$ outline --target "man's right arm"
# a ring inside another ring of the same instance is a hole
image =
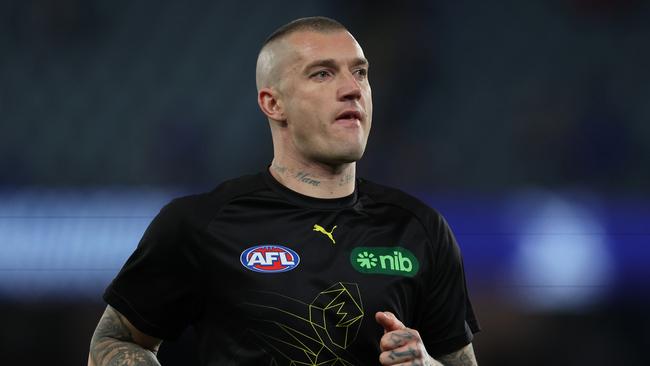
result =
[[[96,328],[91,341],[88,363],[88,366],[151,365],[161,365],[155,356],[162,341],[158,338],[152,337],[143,333],[136,328],[122,314],[108,305]]]

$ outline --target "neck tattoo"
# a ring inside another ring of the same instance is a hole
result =
[[[321,181],[311,178],[308,173],[307,173],[300,171],[295,176],[296,179],[300,182],[314,186],[319,186],[321,182]]]
[[[272,162],[271,168],[275,170],[276,171],[281,174],[285,174],[287,171],[287,167],[281,166],[274,162],[273,164]]]
[[[339,186],[343,186],[349,184],[353,179],[353,174],[351,173],[346,173],[345,175],[340,178],[338,184]]]

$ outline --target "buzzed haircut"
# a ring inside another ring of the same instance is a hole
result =
[[[276,71],[278,62],[277,57],[273,57],[273,49],[277,43],[293,33],[308,31],[320,33],[328,33],[342,31],[347,31],[347,28],[337,21],[323,16],[315,16],[296,19],[282,26],[273,32],[264,42],[259,52],[256,67],[256,84],[258,91],[263,87],[278,82],[279,75]]]
[[[296,32],[301,31],[327,32],[338,31],[347,31],[347,28],[337,21],[323,16],[315,16],[313,17],[307,17],[294,20],[282,26],[273,32],[265,41],[262,46],[263,47],[275,40]]]

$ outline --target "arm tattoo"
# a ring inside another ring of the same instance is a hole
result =
[[[101,319],[92,338],[90,348],[90,356],[95,366],[99,366],[154,365],[161,366],[156,357],[156,353],[157,349],[151,350],[146,349],[135,343],[131,333],[121,317],[114,309],[109,306]]]
[[[442,356],[436,360],[440,361],[444,366],[478,366],[475,356],[472,344],[470,344],[457,351],[447,355]]]

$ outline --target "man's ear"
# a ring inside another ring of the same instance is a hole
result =
[[[263,113],[269,118],[278,121],[285,122],[286,120],[282,103],[279,99],[279,93],[275,90],[271,88],[261,88],[258,93],[258,104]]]

